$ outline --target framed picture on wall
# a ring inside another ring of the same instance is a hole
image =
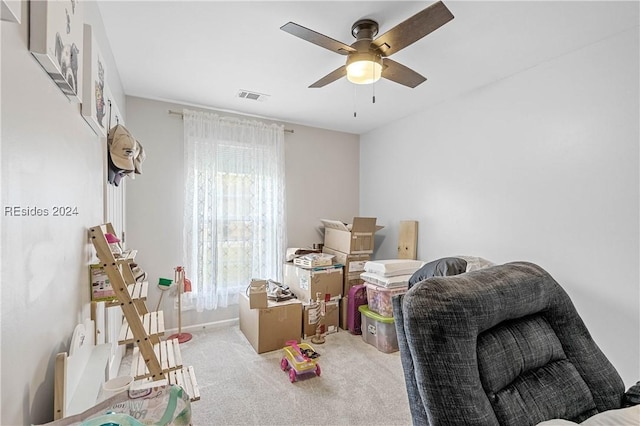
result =
[[[0,20],[5,21],[12,22],[20,24],[21,23],[22,7],[22,1],[18,0],[1,0],[0,5]]]
[[[82,101],[82,86],[83,48],[84,28],[82,12],[82,4],[80,0],[57,0],[53,1],[30,1],[30,38],[29,47],[31,52],[56,84],[71,101],[79,103]]]
[[[104,95],[106,76],[105,62],[98,45],[93,35],[91,26],[84,23],[84,37],[83,44],[84,48],[83,75],[82,106],[81,111],[84,118],[98,136],[106,136],[108,131],[108,110]]]

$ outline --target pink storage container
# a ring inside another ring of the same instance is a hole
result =
[[[384,317],[393,317],[392,296],[403,294],[408,291],[408,287],[392,288],[387,288],[366,282],[365,284],[367,289],[367,298],[369,310],[370,310]]]
[[[362,320],[360,311],[357,309],[362,305],[367,305],[367,298],[366,294],[367,290],[364,284],[355,285],[349,290],[347,306],[347,322],[348,330],[353,334],[358,335],[362,334],[361,325]]]

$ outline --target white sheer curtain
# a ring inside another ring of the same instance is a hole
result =
[[[252,278],[281,280],[286,242],[284,156],[284,128],[279,125],[268,125],[259,121],[224,117],[210,113],[184,110],[185,197],[184,210],[184,252],[186,273],[192,284],[192,294],[198,311],[215,309],[237,303],[238,294],[244,291]]]

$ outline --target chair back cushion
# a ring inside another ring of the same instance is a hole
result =
[[[552,418],[561,418],[579,422],[599,412],[620,407],[624,388],[623,381],[593,340],[567,294],[549,274],[537,265],[524,262],[513,262],[455,276],[430,278],[417,284],[405,294],[394,299],[394,312],[399,344],[414,425],[533,425]]]

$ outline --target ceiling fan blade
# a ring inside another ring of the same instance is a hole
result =
[[[355,52],[356,50],[345,44],[322,34],[292,22],[288,22],[287,24],[283,25],[280,29],[302,39],[310,42],[319,46],[343,55],[346,55],[350,52]]]
[[[318,88],[322,87],[339,79],[346,76],[346,67],[347,66],[343,65],[309,86],[309,88]]]
[[[384,58],[383,63],[382,77],[411,88],[414,88],[426,80],[426,78],[409,68],[388,58]]]
[[[389,56],[399,51],[437,29],[454,18],[454,17],[447,7],[440,0],[402,22],[379,37],[372,42],[372,47],[376,47],[382,56]]]

